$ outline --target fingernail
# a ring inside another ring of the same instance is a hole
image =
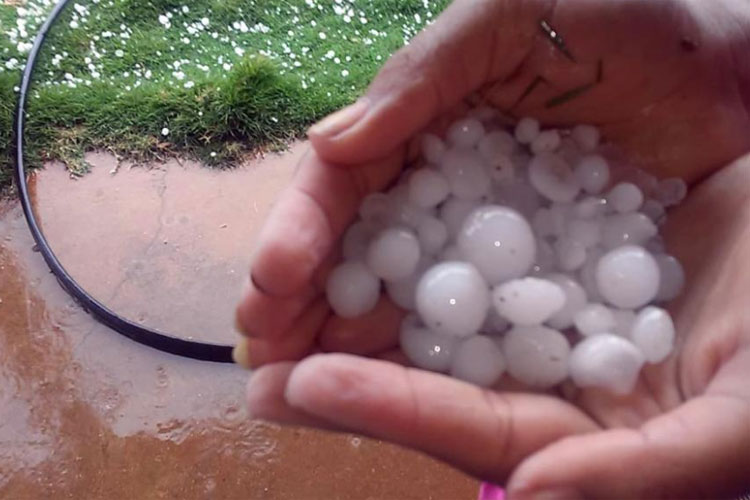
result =
[[[312,126],[309,130],[309,134],[328,137],[332,137],[339,134],[352,126],[363,117],[369,107],[369,100],[361,97],[358,101],[328,116],[321,121]]]
[[[248,370],[252,369],[252,363],[250,354],[249,343],[248,339],[241,338],[238,342],[233,349],[232,354],[233,361],[238,365]]]

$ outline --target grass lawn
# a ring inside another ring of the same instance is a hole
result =
[[[49,158],[62,159],[73,173],[85,173],[84,151],[105,148],[121,156],[143,160],[184,153],[216,166],[229,166],[249,150],[276,146],[299,134],[315,119],[353,100],[366,86],[384,60],[404,44],[447,5],[445,0],[73,0],[49,37],[38,66],[27,119],[27,160],[34,166]],[[7,186],[10,178],[9,144],[17,88],[25,58],[36,32],[55,2],[48,0],[4,0],[0,8],[0,185]]]

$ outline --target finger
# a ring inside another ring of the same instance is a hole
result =
[[[316,151],[325,159],[340,164],[356,164],[379,157],[403,143],[437,116],[451,108],[487,81],[503,80],[517,68],[531,49],[542,13],[551,7],[551,2],[544,0],[525,2],[489,0],[457,0],[451,4],[435,22],[389,59],[372,83],[365,96],[355,104],[329,117],[310,129],[308,135]]]
[[[746,467],[750,460],[750,407],[747,401],[728,396],[704,396],[690,401],[676,410],[650,421],[639,429],[619,429],[583,436],[570,437],[541,451],[521,464],[510,480],[509,489],[511,498],[536,498],[543,493],[550,498],[723,498],[744,493],[750,488]]]
[[[353,217],[363,196],[370,192],[383,189],[397,174],[401,166],[401,152],[397,152],[383,160],[365,165],[359,168],[343,170],[322,162],[313,152],[302,159],[291,185],[284,193],[266,223],[259,239],[259,245],[252,263],[250,284],[239,304],[236,315],[238,329],[251,337],[273,338],[289,330],[289,326],[324,286],[324,271],[331,265],[330,258],[335,255],[334,247],[345,227]]]
[[[396,346],[398,341],[400,325],[405,313],[383,295],[371,312],[357,318],[347,319],[336,316],[331,316],[324,327],[320,340],[320,345],[324,351],[333,352],[343,352],[362,355],[372,355]]]
[[[280,337],[320,293],[318,289],[311,285],[303,286],[297,294],[286,297],[276,297],[268,294],[258,287],[252,278],[246,287],[236,311],[236,317],[237,329],[242,333],[250,337],[270,339]]]
[[[249,367],[256,368],[271,363],[282,361],[296,361],[309,354],[314,346],[317,335],[325,323],[331,312],[325,297],[319,297],[294,321],[293,332],[274,339],[259,339],[253,338],[245,339],[237,345],[236,350],[245,350],[240,356]]]
[[[303,158],[289,188],[285,190],[269,217],[259,237],[258,249],[253,260],[251,273],[253,281],[260,292],[271,297],[287,297],[297,293],[310,282],[316,270],[324,260],[341,234],[354,217],[361,200],[368,193],[383,189],[400,171],[403,151],[398,151],[381,160],[363,165],[355,169],[340,169],[321,160],[316,154],[312,153]]]
[[[578,410],[560,400],[544,396],[494,393],[444,376],[402,367],[389,362],[365,359],[341,354],[311,356],[299,364],[290,375],[285,394],[286,402],[293,408],[322,419],[339,427],[412,447],[438,457],[485,479],[501,482],[519,461],[532,452],[563,436],[596,429],[596,425]]]
[[[283,395],[289,376],[297,363],[285,362],[265,366],[254,371],[248,382],[246,390],[246,399],[249,417],[273,421],[282,424],[312,427],[324,429],[331,429],[330,423],[290,407],[284,400]]]

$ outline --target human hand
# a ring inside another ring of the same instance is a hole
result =
[[[385,298],[368,316],[349,321],[331,316],[321,292],[327,270],[334,261],[337,241],[366,192],[382,189],[398,174],[407,154],[408,138],[473,92],[501,109],[509,109],[539,73],[546,80],[514,108],[515,115],[535,115],[547,123],[595,123],[630,156],[660,174],[699,179],[749,149],[743,88],[747,71],[737,56],[745,43],[737,26],[750,26],[734,2],[713,3],[622,1],[601,2],[568,0],[553,9],[545,2],[457,2],[440,20],[385,66],[363,101],[335,124],[325,123],[309,132],[316,151],[308,154],[266,226],[252,268],[253,280],[238,310],[238,323],[252,338],[247,348],[256,370],[247,389],[253,415],[286,422],[355,431],[418,448],[490,481],[508,483],[511,495],[553,489],[570,496],[717,496],[742,487],[750,457],[750,391],[742,385],[750,369],[744,303],[750,284],[740,273],[750,237],[742,233],[750,208],[747,201],[750,162],[742,160],[705,180],[671,217],[667,235],[668,247],[683,261],[689,276],[688,292],[673,310],[680,335],[677,354],[661,365],[645,369],[634,394],[621,399],[593,389],[566,394],[568,401],[546,395],[482,390],[444,376],[403,368],[394,363],[330,354],[290,363],[318,349],[392,358],[402,313]],[[546,108],[544,102],[589,80],[600,59],[604,62],[602,83],[560,106]],[[541,17],[559,30],[579,64],[572,64],[537,31]],[[462,54],[474,53],[474,63],[464,69]]]

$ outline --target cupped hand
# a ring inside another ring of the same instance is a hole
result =
[[[739,158],[750,149],[750,65],[743,56],[750,47],[750,12],[741,1],[560,0],[556,1],[458,0],[432,25],[387,63],[361,100],[310,129],[311,150],[302,160],[293,181],[278,202],[265,227],[253,260],[249,285],[238,309],[238,327],[249,337],[237,353],[256,366],[247,390],[252,415],[284,422],[358,432],[416,448],[451,463],[483,479],[507,485],[512,496],[523,497],[549,490],[563,497],[715,497],[750,489],[750,336],[746,301],[750,296],[750,276],[745,256],[750,250],[750,158]],[[671,214],[666,230],[667,246],[684,264],[689,278],[685,295],[672,307],[679,333],[677,353],[661,365],[646,367],[633,394],[617,398],[599,390],[563,391],[565,396],[484,390],[440,375],[403,367],[396,346],[402,312],[384,297],[370,315],[349,321],[331,315],[323,293],[326,272],[338,260],[337,243],[365,194],[384,188],[397,177],[407,158],[411,137],[470,97],[517,116],[534,115],[547,124],[594,123],[635,162],[660,175],[681,175],[695,184],[689,200]],[[563,37],[569,55],[555,47],[538,26],[543,18]]]

